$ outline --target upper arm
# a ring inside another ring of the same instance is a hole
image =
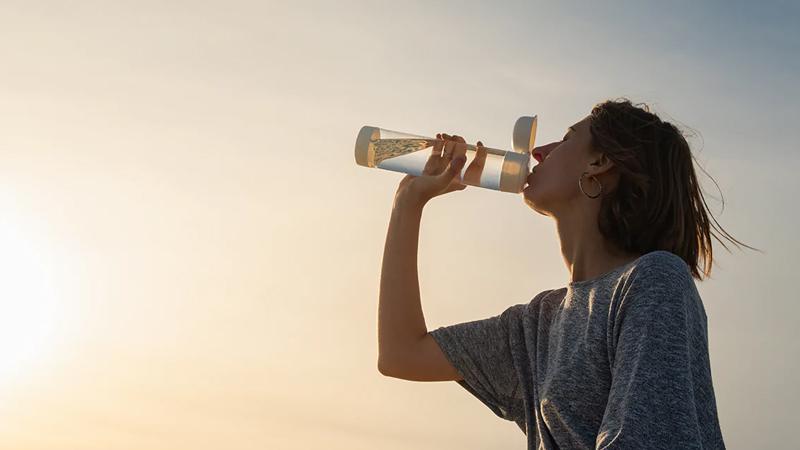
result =
[[[415,381],[455,381],[491,409],[498,417],[515,421],[522,430],[526,431],[523,392],[514,355],[524,351],[522,320],[527,304],[509,306],[503,313],[492,317],[440,327],[429,332],[402,355],[395,354],[381,372],[389,376]]]
[[[428,332],[424,337],[411,346],[406,351],[399,355],[395,355],[393,359],[381,365],[380,372],[387,376],[413,381],[459,381],[463,379],[456,369],[445,356],[438,344]]]

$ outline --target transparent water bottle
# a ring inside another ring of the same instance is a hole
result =
[[[466,160],[461,173],[462,183],[503,192],[521,193],[526,183],[532,166],[530,151],[534,146],[537,123],[537,116],[524,116],[517,119],[512,136],[513,151],[509,151],[484,147],[487,153],[484,167],[478,181],[464,179],[463,175],[477,155],[477,147],[467,143]],[[356,163],[362,166],[400,172],[417,176],[421,175],[437,139],[370,126],[363,126],[359,132],[355,146],[355,155]]]

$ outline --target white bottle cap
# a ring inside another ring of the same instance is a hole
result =
[[[537,125],[537,116],[523,116],[516,120],[512,136],[512,146],[514,151],[520,153],[529,153],[534,148]]]

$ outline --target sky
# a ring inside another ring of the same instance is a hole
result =
[[[710,358],[721,428],[728,448],[796,448],[799,400],[796,271],[800,155],[798,117],[800,66],[800,8],[791,2],[496,2],[236,1],[36,2],[0,1],[0,355],[0,449],[309,449],[462,449],[523,448],[526,439],[514,423],[501,420],[455,382],[411,382],[382,376],[377,369],[377,303],[381,260],[393,195],[403,174],[355,165],[353,150],[359,128],[370,125],[427,136],[445,132],[508,150],[517,117],[538,114],[537,143],[555,141],[597,103],[622,96],[644,104],[687,131],[694,155],[713,181],[698,170],[712,213],[730,234],[764,253],[716,244],[712,278],[697,283],[708,317]],[[431,201],[423,214],[418,265],[427,329],[489,317],[569,281],[552,220],[529,209],[518,195],[473,187]]]

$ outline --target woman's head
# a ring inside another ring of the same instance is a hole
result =
[[[539,162],[529,179],[530,185],[523,193],[526,203],[539,213],[565,220],[583,220],[594,217],[602,236],[617,249],[628,254],[643,254],[657,250],[667,250],[683,258],[697,279],[710,275],[712,261],[711,228],[719,231],[731,242],[740,243],[709,221],[710,215],[695,174],[690,146],[680,131],[671,123],[663,121],[644,105],[634,105],[626,99],[598,103],[588,116],[571,126],[564,139],[533,149],[534,156]]]

